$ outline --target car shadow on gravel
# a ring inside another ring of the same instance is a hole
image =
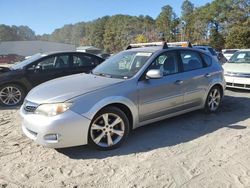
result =
[[[222,128],[231,129],[244,129],[247,127],[239,124],[239,122],[246,120],[250,117],[250,98],[230,96],[225,96],[222,104],[218,112],[214,114],[207,114],[200,110],[165,120],[141,127],[132,131],[127,141],[117,149],[108,151],[98,151],[87,146],[72,147],[72,148],[57,149],[57,151],[73,159],[103,159],[109,157],[124,155],[134,154],[172,146],[191,141]]]
[[[8,107],[2,106],[0,104],[0,110],[16,110],[20,109],[21,105]]]

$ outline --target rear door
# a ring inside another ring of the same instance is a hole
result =
[[[179,55],[181,62],[183,74],[182,72],[182,81],[183,81],[182,85],[184,92],[184,99],[185,107],[188,108],[196,107],[201,105],[207,89],[209,86],[211,78],[210,69],[206,64],[202,58],[201,54],[199,52],[191,50],[181,50],[179,51]]]
[[[96,56],[93,56],[89,54],[79,53],[73,53],[71,57],[72,60],[71,69],[72,74],[81,73],[88,73],[98,65],[105,60]]]

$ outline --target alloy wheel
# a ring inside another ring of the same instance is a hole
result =
[[[106,148],[111,147],[115,145],[121,141],[125,134],[125,124],[123,120],[119,115],[112,113],[104,113],[97,117],[93,122],[90,128],[90,135],[93,142],[98,146],[102,148]]]
[[[217,110],[220,104],[221,100],[221,94],[218,88],[213,88],[210,92],[208,98],[208,106],[210,111],[213,112]]]
[[[5,105],[8,106],[13,106],[18,104],[22,99],[22,92],[18,87],[12,86],[5,86],[7,87],[3,87],[0,91],[0,102]]]

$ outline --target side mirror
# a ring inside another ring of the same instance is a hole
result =
[[[163,71],[159,69],[151,69],[153,70],[149,70],[146,74],[146,78],[149,79],[159,79],[163,77]]]

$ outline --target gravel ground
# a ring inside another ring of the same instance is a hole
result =
[[[205,114],[201,111],[197,111],[139,128],[132,132],[127,142],[118,149],[106,152],[93,150],[87,146],[68,148],[58,150],[45,148],[36,144],[22,134],[18,109],[7,109],[1,108],[0,113],[0,187],[103,187],[185,187],[196,188],[209,187],[213,188],[220,187],[250,187],[250,92],[237,91],[227,91],[222,105],[218,113],[214,114]]]

